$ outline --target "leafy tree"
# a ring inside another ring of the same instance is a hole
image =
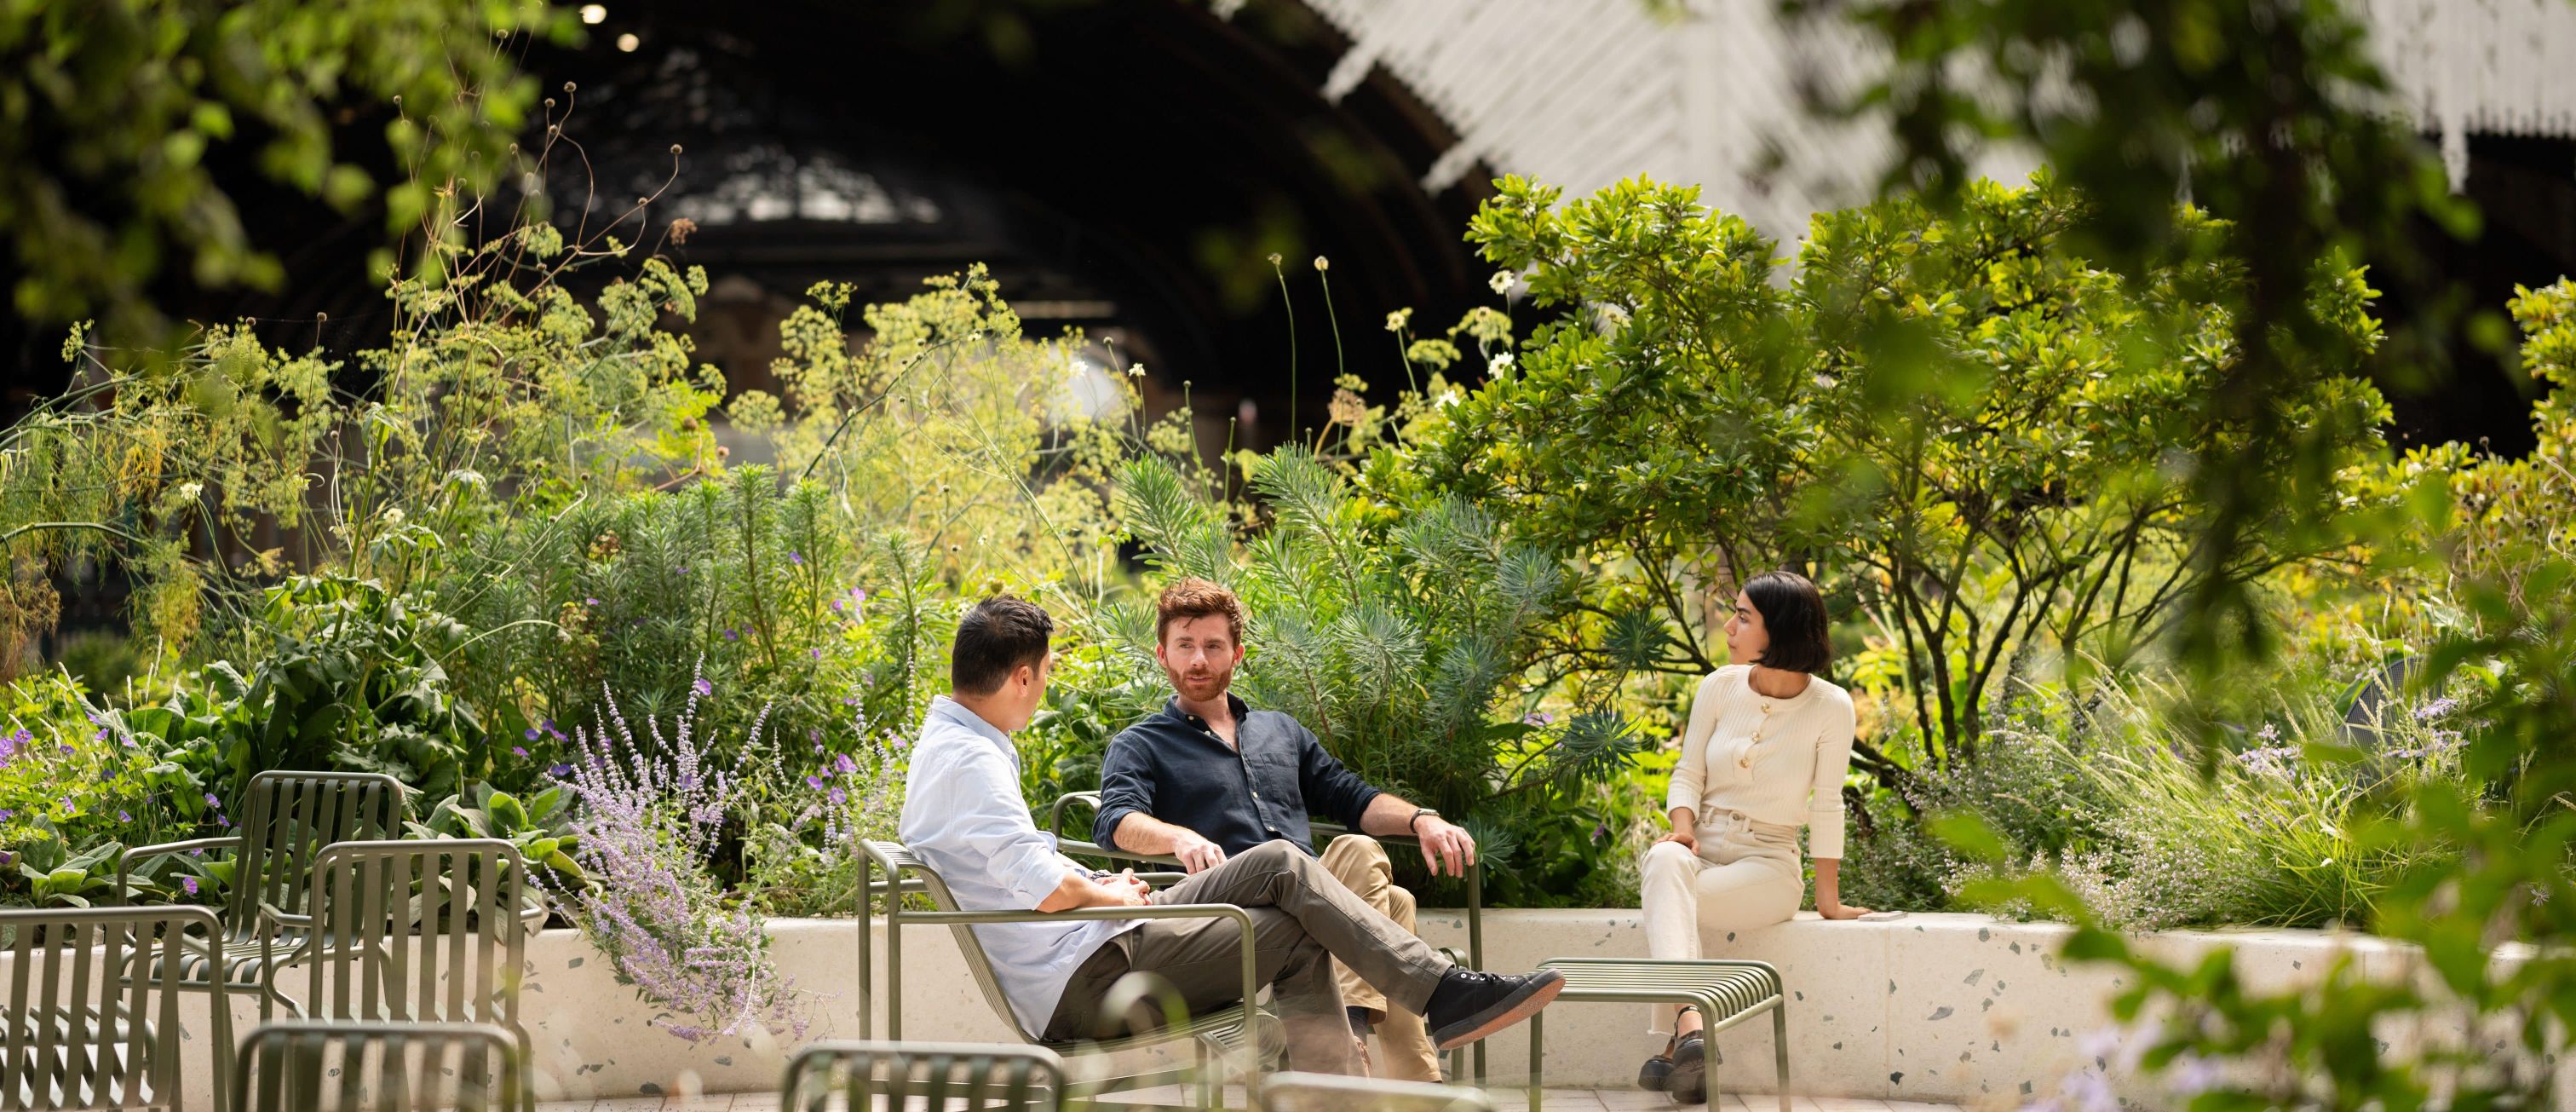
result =
[[[209,164],[239,152],[269,179],[348,211],[367,201],[377,185],[359,164],[368,154],[338,149],[333,116],[347,110],[381,123],[385,152],[405,176],[382,197],[389,231],[411,231],[446,198],[473,193],[493,182],[536,97],[534,82],[516,73],[509,46],[521,36],[569,37],[570,16],[528,0],[39,0],[0,9],[0,215],[19,274],[11,293],[17,313],[59,323],[103,314],[111,340],[161,343],[168,324],[149,296],[158,278],[180,272],[201,285],[274,288],[284,275],[278,260],[255,246]]]
[[[1632,181],[1565,204],[1558,190],[1509,179],[1470,232],[1492,262],[1526,272],[1538,305],[1580,307],[1572,317],[1540,325],[1505,372],[1442,414],[1420,452],[1430,483],[1496,511],[1528,536],[1611,572],[1591,580],[1579,620],[1558,625],[1553,660],[1568,668],[1702,673],[1716,665],[1716,632],[1735,584],[1770,566],[1795,566],[1871,615],[1896,650],[1891,668],[1936,759],[1968,755],[2007,676],[2035,677],[2043,660],[2125,659],[2158,639],[2209,575],[2249,580],[2282,563],[2318,555],[2286,528],[2216,564],[2197,552],[2214,512],[2169,464],[2176,453],[2253,438],[2255,427],[2190,405],[2241,360],[2219,304],[2234,274],[2183,254],[2130,279],[2064,254],[2058,242],[2086,211],[2073,193],[2045,178],[2026,188],[1976,183],[1947,217],[1902,199],[1819,215],[1784,284],[1775,247],[1739,219],[1700,207],[1693,189]],[[2350,376],[2311,374],[2287,414],[2339,461],[2306,496],[2332,502],[2338,476],[2371,457],[2385,410],[2372,387]],[[2303,360],[2367,352],[2376,335],[2359,272],[2335,268],[2313,283],[2311,312],[2338,323],[2337,345]],[[2287,441],[2255,456],[2286,467]],[[1863,761],[1893,771],[1874,748]]]

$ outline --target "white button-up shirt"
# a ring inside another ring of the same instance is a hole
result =
[[[1033,910],[1054,891],[1068,873],[1089,872],[1058,850],[1055,839],[1038,829],[1021,794],[1018,753],[1005,734],[947,696],[935,697],[909,760],[899,834],[906,846],[941,876],[963,910]],[[973,927],[1022,1029],[1032,1035],[1042,1033],[1053,1016],[1069,978],[1103,943],[1141,921],[1092,920],[1062,923],[984,924]]]

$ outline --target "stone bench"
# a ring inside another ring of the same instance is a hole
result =
[[[1756,958],[1776,965],[1789,992],[1788,1025],[1793,1085],[1804,1095],[1925,1101],[1976,1106],[2052,1095],[2067,1073],[2091,1065],[2092,1038],[2112,1027],[2107,1000],[2125,984],[2112,968],[2062,963],[2055,954],[2070,930],[2058,925],[2001,922],[1983,915],[1919,914],[1885,923],[1825,922],[1805,914],[1787,924],[1704,940],[1710,957]],[[772,1091],[794,1046],[759,1034],[688,1044],[651,1025],[659,1010],[616,982],[613,968],[576,931],[552,929],[531,940],[524,1001],[541,1101],[678,1092],[684,1077],[706,1092]],[[2413,949],[2372,937],[2285,930],[2165,933],[2142,938],[2138,946],[2168,960],[2189,961],[2222,946],[2236,949],[2240,974],[2255,991],[2278,990],[2321,977],[2338,955],[2352,954],[2365,976],[2388,979],[2425,975]],[[1555,957],[1633,957],[1646,952],[1637,910],[1486,910],[1488,967],[1516,972]],[[1662,1039],[1648,1035],[1646,1005],[1584,1005],[1548,1024],[1544,1070],[1548,1086],[1625,1088]],[[919,930],[906,942],[906,1036],[930,1040],[1011,1041],[974,986],[945,931]],[[855,924],[847,919],[772,921],[774,959],[797,986],[816,994],[806,1040],[855,1037]],[[1732,1095],[1770,1092],[1774,1050],[1769,1024],[1749,1024],[1725,1036],[1715,1087]],[[1501,1093],[1521,1087],[1528,1046],[1525,1025],[1491,1039],[1492,1087]],[[1429,942],[1465,948],[1464,914],[1425,909],[1418,920]],[[2405,1054],[2411,1034],[2395,1031],[2390,1052]],[[2558,1066],[2576,1092],[2576,1060]],[[192,1105],[211,1095],[190,1091]]]

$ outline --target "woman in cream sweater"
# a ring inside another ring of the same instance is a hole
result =
[[[1748,662],[1720,668],[1699,685],[1665,803],[1672,830],[1649,849],[1642,863],[1642,911],[1651,958],[1700,959],[1702,931],[1750,929],[1789,920],[1801,904],[1804,886],[1797,842],[1798,826],[1807,826],[1818,913],[1826,919],[1852,919],[1868,910],[1840,902],[1838,885],[1846,819],[1841,794],[1854,737],[1854,711],[1847,692],[1820,677],[1830,655],[1824,600],[1811,582],[1795,573],[1775,571],[1752,578],[1735,598],[1733,617],[1725,624],[1730,660]],[[1688,1007],[1677,1014],[1671,1042],[1641,1069],[1640,1087],[1668,1091],[1685,1104],[1706,1099],[1700,1017]]]

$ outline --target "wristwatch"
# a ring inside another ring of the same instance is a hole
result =
[[[1408,820],[1408,834],[1418,833],[1418,820],[1423,817],[1439,817],[1439,812],[1430,808],[1418,808]]]

